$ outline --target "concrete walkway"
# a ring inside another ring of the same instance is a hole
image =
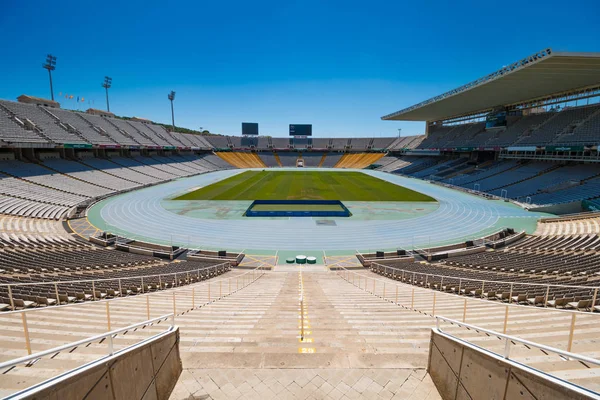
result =
[[[357,398],[436,399],[440,397],[425,371],[431,322],[430,317],[402,309],[346,283],[333,273],[311,268],[304,272],[271,272],[244,290],[230,297],[179,317],[177,322],[181,329],[181,348],[184,370],[172,399],[353,399]],[[302,308],[298,301],[302,294],[305,302]],[[304,332],[302,328],[302,309],[304,313]]]

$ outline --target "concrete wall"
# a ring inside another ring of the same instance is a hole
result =
[[[599,399],[595,395],[576,386],[507,360],[492,353],[478,348],[460,340],[448,336],[433,328],[430,344],[428,371],[441,396],[445,400],[483,399],[488,400],[535,399],[569,400]]]
[[[530,211],[538,212],[542,212],[549,213],[557,215],[571,214],[583,212],[582,201],[575,201],[569,203],[552,205],[546,206],[534,207],[530,208]]]
[[[182,367],[179,349],[179,332],[178,328],[154,339],[143,342],[121,353],[97,361],[60,376],[53,380],[30,389],[22,398],[33,400],[90,400],[95,399],[118,400],[167,400],[171,393],[182,371]]]

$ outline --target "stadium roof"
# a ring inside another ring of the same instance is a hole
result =
[[[554,52],[549,48],[504,67],[491,74],[453,90],[394,113],[381,117],[384,120],[423,121],[441,120],[490,111],[496,107],[513,105],[553,96],[600,86],[600,53],[576,53]]]

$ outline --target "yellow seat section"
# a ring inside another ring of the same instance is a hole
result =
[[[384,153],[345,153],[335,166],[335,168],[353,168],[360,169],[365,168],[374,163],[384,156]]]
[[[267,166],[264,163],[256,153],[244,152],[216,152],[216,155],[223,159],[225,161],[234,166],[238,168],[262,168]]]

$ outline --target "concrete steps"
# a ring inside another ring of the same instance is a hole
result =
[[[398,286],[398,302],[401,308],[408,310],[413,309],[412,313],[429,317],[432,328],[434,321],[431,313],[460,321],[464,321],[472,325],[503,333],[507,304],[444,293],[397,282],[368,271],[360,271],[360,288],[367,288],[367,294],[382,300],[385,283],[387,301],[396,302],[396,286]],[[560,349],[567,350],[570,336],[571,314],[555,310],[523,306],[510,306],[508,316],[506,334],[514,336]],[[550,372],[573,383],[583,385],[589,389],[600,391],[600,368],[574,361],[565,361],[554,355],[549,356],[543,351],[521,345],[511,346],[511,359],[546,372]],[[600,316],[589,313],[578,313],[576,319],[576,328],[573,335],[571,351],[596,358],[600,357],[597,338],[600,332]],[[491,337],[486,334],[442,323],[441,327],[444,331],[488,350],[503,354],[505,343],[496,337]],[[410,324],[398,333],[408,335],[414,325]],[[348,284],[358,288],[359,282],[357,277],[352,285],[352,278]],[[435,311],[432,306],[435,293]],[[377,284],[373,291],[373,279]]]

